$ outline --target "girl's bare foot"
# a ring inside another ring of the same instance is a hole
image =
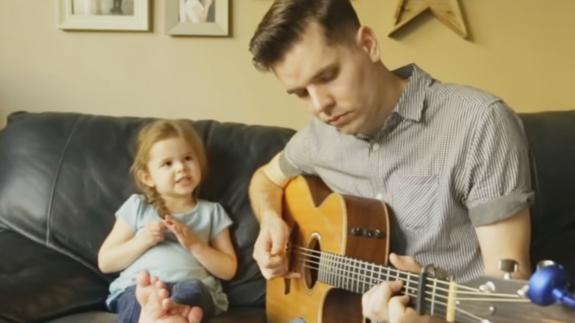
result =
[[[150,295],[153,291],[152,280],[148,272],[144,271],[139,273],[136,280],[137,284],[136,293],[136,297],[140,305],[143,306],[147,303]]]
[[[203,316],[203,311],[200,307],[194,306],[185,305],[176,303],[170,298],[164,299],[163,303],[163,307],[171,314],[176,314],[180,315],[184,317],[188,323],[201,323]]]
[[[139,323],[200,323],[203,317],[203,312],[201,308],[178,304],[169,297],[169,293],[164,284],[155,277],[150,277],[149,272],[143,272],[137,275],[136,297],[141,307],[141,310]]]
[[[203,317],[203,310],[199,307],[192,307],[187,317],[189,323],[200,323]]]

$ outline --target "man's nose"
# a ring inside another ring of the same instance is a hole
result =
[[[332,96],[324,89],[319,87],[313,87],[307,90],[310,96],[311,102],[314,112],[314,113],[318,114],[322,112],[329,113],[330,108],[334,105],[334,101]]]

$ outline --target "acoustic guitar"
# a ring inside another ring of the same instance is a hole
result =
[[[268,281],[266,291],[266,314],[268,323],[306,322],[311,323],[340,323],[366,322],[361,313],[361,294],[383,281],[400,280],[405,284],[401,292],[408,295],[418,313],[442,316],[449,322],[474,322],[478,323],[497,322],[575,322],[575,310],[556,304],[543,307],[534,304],[526,297],[527,282],[510,279],[482,278],[463,285],[444,277],[440,277],[427,265],[425,272],[418,274],[398,270],[387,266],[389,247],[389,216],[385,204],[377,200],[366,199],[333,193],[316,177],[297,177],[290,182],[285,190],[283,206],[284,219],[292,229],[288,251],[290,271],[300,273],[300,277],[294,279],[276,278]]]

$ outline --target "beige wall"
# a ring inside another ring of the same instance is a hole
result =
[[[65,32],[56,27],[56,0],[0,0],[0,126],[7,114],[17,110],[42,111],[75,111],[98,114],[196,118],[299,127],[307,120],[307,112],[292,98],[287,96],[271,74],[260,74],[251,65],[247,45],[255,27],[271,0],[232,0],[232,37],[226,38],[169,37],[164,32],[164,0],[152,1],[153,32],[143,33],[115,32]],[[391,69],[410,62],[415,62],[441,80],[468,84],[488,90],[504,98],[518,111],[533,111],[575,108],[574,82],[575,68],[575,44],[573,40],[575,4],[574,0],[461,0],[472,37],[472,41],[465,41],[434,19],[428,17],[420,20],[397,40],[385,36],[391,27],[397,0],[355,0],[354,4],[364,22],[375,29],[381,41],[383,60]]]

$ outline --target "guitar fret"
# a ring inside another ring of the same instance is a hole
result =
[[[386,270],[386,274],[383,273],[381,269],[380,272],[379,282],[386,281],[390,280],[389,279],[390,268],[388,267],[386,267],[385,270]]]
[[[348,290],[349,290],[349,286],[348,288],[349,282],[349,277],[350,276],[346,275],[347,271],[347,269],[349,266],[349,260],[348,258],[344,258],[343,261],[343,265],[341,268],[341,277],[343,281],[343,289]]]
[[[367,268],[368,264],[364,262],[362,262],[363,273],[362,286],[360,292],[362,294],[366,292],[366,287],[367,279],[365,278],[369,277]]]
[[[371,272],[374,273],[374,274],[371,281],[371,286],[377,285],[377,284],[379,281],[379,273],[376,277],[375,273],[377,273],[377,271],[374,263],[371,263]],[[379,267],[380,271],[381,273],[381,267]]]
[[[435,314],[435,300],[437,283],[437,279],[434,279],[433,282],[432,293],[431,302],[430,300],[431,305],[430,314],[433,315]]]
[[[354,276],[353,283],[353,292],[355,292],[357,293],[359,281],[360,281],[359,272],[359,268],[357,259],[352,261],[353,271],[354,272],[353,275]]]
[[[321,270],[318,275],[320,281],[327,282],[328,284],[329,280],[329,263],[326,255],[322,253],[320,253],[320,266]]]
[[[340,273],[339,275],[341,265],[341,261],[337,261],[335,265],[335,274],[336,280],[335,278],[336,284],[336,286],[340,288],[342,287],[341,282],[341,278]]]
[[[340,286],[344,289],[346,289],[346,286],[347,282],[345,274],[346,267],[346,263],[347,259],[345,258],[341,258],[342,260],[339,268]]]
[[[324,265],[325,267],[324,260],[324,259],[320,253],[317,269],[317,276],[320,281],[325,281],[325,270]],[[313,260],[310,260],[311,263],[313,263]],[[310,259],[313,256],[309,256]]]
[[[356,272],[355,290],[353,290],[357,293],[359,293],[361,291],[360,284],[362,282],[361,269],[361,262],[360,262],[356,260],[354,263],[355,264]]]
[[[340,270],[342,262],[340,261],[338,261],[336,265],[336,274],[337,280],[336,278],[337,283],[337,287],[343,288],[342,287],[342,279],[340,274]]]
[[[352,289],[351,287],[352,283],[351,276],[350,278],[349,271],[350,267],[351,267],[349,258],[346,258],[346,262],[343,275],[345,279],[345,283],[348,291],[351,291]]]
[[[352,292],[355,291],[356,277],[356,272],[355,261],[351,260],[350,263],[351,270],[350,279],[350,289]]]
[[[377,278],[375,274],[376,272],[375,268],[375,264],[373,263],[371,263],[371,271],[372,275],[371,276],[371,280],[369,284],[368,289],[377,284]]]
[[[353,271],[350,275],[350,268],[354,267],[353,266],[350,259],[352,258],[347,258],[347,261],[344,273],[344,275],[346,282],[347,290],[349,291],[353,291],[352,284],[353,286]]]
[[[353,291],[357,293],[359,289],[359,285],[360,279],[359,264],[357,260],[354,260],[353,262],[354,274],[355,272],[354,286]]]
[[[328,282],[330,282],[331,278],[331,269],[330,258],[329,254],[327,254],[321,253],[321,260],[322,258],[324,262],[323,271],[323,281]]]
[[[329,265],[331,280],[332,284],[336,284],[337,283],[336,278],[337,280],[337,276],[335,275],[336,271],[335,271],[337,263],[335,260],[335,259],[334,255],[330,254],[329,256],[330,266]]]
[[[356,292],[360,293],[364,290],[365,284],[365,277],[366,279],[365,270],[365,264],[362,260],[361,262],[358,262],[358,275],[360,278],[358,282],[358,291]]]
[[[333,260],[333,255],[329,254],[329,276],[330,284],[332,285],[336,284],[335,278],[336,278],[334,274],[335,272],[334,267],[335,263]]]
[[[353,282],[352,278],[352,273],[350,273],[350,269],[352,266],[349,258],[346,258],[345,268],[344,270],[344,274],[343,276],[345,277],[346,287],[348,291],[352,291],[352,290],[351,286]]]
[[[357,270],[356,274],[357,278],[356,283],[356,293],[361,293],[362,287],[364,281],[363,268],[363,262],[359,261],[355,261]]]
[[[354,282],[354,286],[355,284],[354,291],[354,292],[359,293],[360,289],[360,284],[362,280],[361,273],[361,265],[360,261],[356,260],[354,260],[354,268],[356,280],[355,278]]]

